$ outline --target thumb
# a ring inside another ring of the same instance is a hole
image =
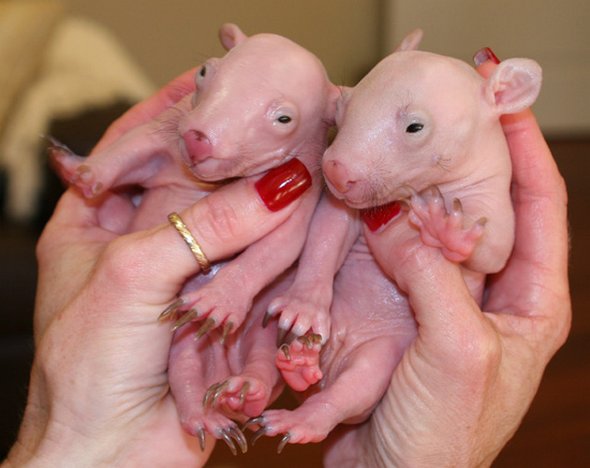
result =
[[[454,348],[465,346],[464,340],[471,340],[474,330],[480,330],[485,326],[483,317],[477,304],[472,297],[463,277],[463,272],[459,265],[446,259],[440,249],[427,246],[421,241],[418,231],[411,226],[405,213],[391,221],[384,229],[374,232],[366,227],[365,234],[370,249],[383,270],[407,296],[418,326],[418,333],[421,340],[437,352],[444,348],[454,352]]]

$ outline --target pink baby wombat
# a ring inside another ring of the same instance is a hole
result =
[[[324,67],[314,55],[286,38],[270,34],[246,36],[234,25],[223,25],[219,36],[228,53],[224,57],[207,60],[195,73],[196,90],[153,120],[131,130],[109,146],[83,159],[57,144],[53,149],[53,158],[61,175],[88,197],[99,197],[105,190],[140,187],[135,196],[136,216],[127,231],[142,229],[164,222],[168,213],[181,210],[215,190],[217,182],[237,177],[255,176],[289,161],[291,166],[311,173],[314,183],[304,194],[299,208],[289,220],[226,264],[214,265],[209,275],[199,274],[188,282],[178,301],[165,311],[165,316],[174,318],[180,315],[170,357],[169,380],[184,428],[204,441],[206,431],[233,444],[244,445],[243,437],[235,424],[223,414],[216,411],[217,407],[248,416],[259,414],[276,396],[281,384],[274,362],[276,325],[262,329],[262,315],[272,294],[272,282],[295,261],[303,245],[310,220],[320,192],[320,158],[327,145],[327,130],[332,124],[339,90],[329,82]],[[209,408],[202,408],[205,396]],[[196,344],[195,333],[202,339]]]
[[[250,423],[261,426],[257,435],[284,435],[280,445],[320,441],[339,423],[358,423],[367,418],[386,390],[392,374],[404,351],[414,338],[416,327],[406,296],[391,279],[386,277],[371,256],[361,234],[346,257],[356,220],[351,209],[375,208],[399,200],[407,200],[410,215],[399,222],[407,222],[407,231],[416,230],[426,244],[441,248],[448,260],[463,263],[466,280],[475,298],[481,299],[484,275],[501,270],[511,252],[514,224],[510,193],[511,164],[507,145],[499,120],[499,115],[520,111],[534,102],[540,89],[541,69],[534,61],[523,59],[505,60],[489,79],[484,80],[468,65],[456,59],[425,52],[401,50],[381,61],[354,89],[345,90],[337,116],[338,136],[324,155],[323,168],[330,191],[348,207],[327,196],[322,201],[322,218],[315,217],[310,232],[330,232],[330,239],[340,239],[330,247],[337,250],[331,254],[325,242],[308,240],[319,251],[308,255],[307,244],[298,271],[301,284],[309,284],[310,277],[321,290],[329,287],[330,277],[314,278],[313,261],[303,263],[304,258],[330,258],[336,270],[345,256],[344,263],[336,275],[330,313],[332,325],[330,338],[319,357],[324,376],[317,386],[309,389],[302,404],[294,410],[268,410]],[[315,350],[316,363],[312,360],[314,348],[296,345],[277,357],[286,378],[302,390],[312,384],[319,351]],[[287,291],[284,301],[294,304],[316,296],[312,290],[303,297],[295,287],[296,302]],[[324,220],[324,227],[314,226]],[[333,231],[338,226],[340,237]]]
[[[514,223],[510,196],[511,164],[508,149],[499,120],[499,115],[517,112],[531,105],[539,93],[541,82],[541,70],[536,62],[526,59],[510,59],[503,62],[486,81],[466,63],[452,58],[421,51],[400,51],[383,60],[356,86],[348,99],[346,111],[340,120],[338,137],[323,157],[323,168],[330,191],[353,208],[369,208],[402,199],[409,201],[411,223],[420,230],[424,243],[440,248],[451,261],[461,262],[467,269],[484,274],[500,271],[512,250]]]
[[[162,222],[172,209],[178,210],[215,189],[217,183],[240,177],[257,175],[288,161],[302,161],[315,180],[319,180],[319,161],[327,145],[327,130],[331,126],[339,89],[329,82],[324,67],[314,55],[286,38],[270,34],[259,34],[248,38],[234,25],[224,25],[220,32],[221,41],[229,51],[223,58],[211,58],[196,71],[196,91],[153,120],[130,131],[110,146],[86,158],[74,155],[62,148],[54,148],[54,160],[63,177],[76,186],[88,197],[95,197],[114,187],[139,186],[145,191],[141,198],[142,212],[129,229],[134,230]],[[231,325],[234,331],[242,323],[254,296],[296,260],[305,239],[308,223],[319,194],[320,184],[315,184],[305,196],[302,207],[295,216],[260,242],[245,251],[238,262],[232,262],[222,273],[231,283],[231,299],[227,297],[228,283],[219,291],[211,283],[205,290],[185,294],[179,310],[198,309],[198,318],[210,318],[216,326]],[[241,272],[248,272],[247,282]]]

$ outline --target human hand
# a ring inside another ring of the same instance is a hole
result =
[[[513,167],[512,194],[516,217],[516,238],[513,252],[504,270],[488,278],[482,309],[470,296],[459,266],[444,259],[440,251],[423,245],[413,233],[404,246],[392,247],[388,239],[400,237],[406,218],[398,218],[377,234],[365,229],[370,247],[383,268],[408,295],[418,326],[418,336],[406,351],[392,378],[388,391],[368,423],[356,428],[342,428],[333,438],[326,454],[326,466],[350,463],[355,466],[477,466],[490,464],[517,429],[535,394],[547,363],[566,339],[572,321],[567,269],[568,252],[567,199],[565,185],[532,113],[527,111],[501,119],[509,146]],[[493,56],[484,52],[477,56],[478,71],[486,77],[494,67]]]
[[[67,190],[38,243],[39,279],[35,317],[36,356],[33,366],[27,407],[17,442],[6,461],[6,465],[61,466],[131,465],[168,466],[178,463],[203,464],[209,452],[201,453],[197,439],[186,436],[180,426],[173,400],[168,391],[167,364],[172,335],[168,326],[157,321],[158,314],[172,301],[188,277],[198,272],[199,267],[187,246],[172,226],[166,223],[145,231],[121,236],[134,213],[133,205],[125,194],[107,192],[100,200],[86,201],[73,190]],[[290,172],[280,168],[255,179],[243,179],[221,188],[180,214],[210,260],[215,261],[237,252],[268,233],[288,218],[298,204],[296,199],[307,188],[310,178],[308,172]],[[157,100],[144,102],[139,113],[131,112],[109,131],[112,138],[136,124],[152,111],[164,105],[160,94]],[[283,208],[275,211],[277,198]]]

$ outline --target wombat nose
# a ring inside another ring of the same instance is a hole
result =
[[[324,160],[322,165],[324,174],[332,186],[340,193],[344,194],[350,191],[357,182],[351,178],[345,165],[335,160]]]
[[[189,130],[182,135],[187,151],[189,157],[193,164],[200,162],[212,156],[213,148],[209,139],[203,132],[196,130]]]

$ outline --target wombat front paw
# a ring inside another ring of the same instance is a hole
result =
[[[453,200],[452,208],[447,210],[443,196],[438,188],[434,186],[419,194],[413,191],[409,201],[410,209],[408,215],[411,223],[420,229],[422,241],[428,246],[440,248],[446,258],[454,262],[460,263],[468,259],[473,252],[484,231],[485,219],[480,219],[469,227],[465,227],[465,217],[461,203],[459,199]]]

